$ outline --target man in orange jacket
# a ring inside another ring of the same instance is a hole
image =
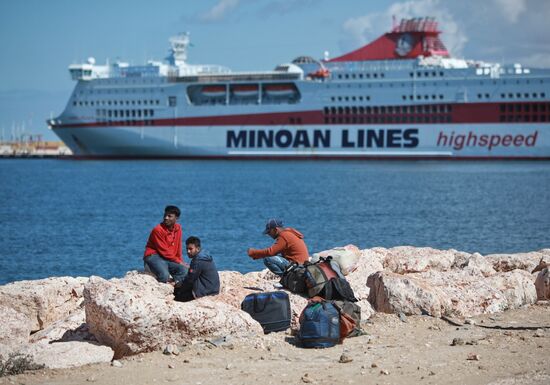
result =
[[[275,243],[271,247],[264,249],[257,249],[249,248],[247,252],[252,259],[264,259],[265,266],[276,275],[281,276],[288,265],[292,262],[302,264],[310,259],[306,244],[303,240],[303,235],[298,231],[292,228],[284,228],[281,219],[268,219],[264,233],[275,239]]]

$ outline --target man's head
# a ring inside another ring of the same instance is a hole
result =
[[[165,207],[164,214],[164,222],[163,220],[164,225],[168,227],[168,228],[172,228],[177,221],[180,216],[181,212],[179,208],[178,207],[169,205]]]
[[[272,218],[267,221],[264,233],[275,239],[278,235],[279,231],[283,226],[282,220],[274,218]]]
[[[199,238],[194,236],[189,236],[191,237],[187,238],[186,243],[187,254],[189,258],[193,258],[194,257],[200,252],[201,248],[201,243]]]

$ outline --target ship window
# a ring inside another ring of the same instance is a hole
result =
[[[365,109],[364,108],[363,106],[360,106],[358,110],[360,114],[364,114]]]
[[[540,110],[542,111],[546,111],[546,105],[545,104],[541,104],[540,106]]]
[[[507,118],[507,122],[512,122],[513,120],[513,115],[508,115]]]
[[[357,77],[355,76],[357,75],[353,74],[350,76],[354,79]]]
[[[324,114],[329,114],[329,108],[328,107],[324,107]]]
[[[160,100],[156,100],[156,104],[159,105],[160,104]]]
[[[336,108],[335,107],[331,107],[331,112],[332,114],[336,114]]]
[[[537,98],[538,96],[538,94],[537,93],[533,93],[532,96],[533,98]]]
[[[499,117],[500,122],[505,122],[505,118],[507,118],[503,115],[500,115],[500,119]]]
[[[143,111],[143,116],[146,117],[148,116],[148,110],[146,109],[144,110]]]
[[[505,98],[506,95],[503,93],[502,92],[500,96],[502,97],[500,98]]]
[[[343,114],[343,107],[338,107],[338,114],[341,114],[339,115]]]
[[[77,104],[77,102],[75,101],[73,101],[73,106],[76,106]]]
[[[349,75],[347,74],[345,74],[345,79],[349,79]]]
[[[524,118],[524,120],[525,122],[529,122],[530,120],[530,116],[529,115],[525,115]]]
[[[357,114],[357,107],[355,106],[353,106],[351,110],[352,112],[352,114]]]
[[[371,107],[366,107],[366,110],[367,114],[370,114],[372,110]]]
[[[530,112],[530,106],[531,105],[527,104],[525,105],[524,106],[524,111],[526,112]]]
[[[377,72],[376,74],[375,72],[373,75],[374,78],[377,78],[378,76]]]
[[[414,99],[414,96],[413,95],[409,95],[409,99],[412,100]]]
[[[483,96],[481,94],[477,94],[477,97],[480,98]]]
[[[417,77],[422,77],[422,76],[421,72],[417,72]]]
[[[154,110],[152,109],[149,110],[149,114],[152,118],[154,115]]]
[[[383,105],[381,108],[380,106],[380,112],[381,114],[385,114],[386,113],[386,109]]]
[[[363,74],[361,72],[359,75],[360,80],[361,79],[363,78]]]
[[[439,96],[439,100],[440,98],[442,100],[444,97],[441,93]]]
[[[351,101],[356,101],[356,97],[354,96],[353,95],[351,99],[353,100]]]
[[[369,72],[368,74],[367,72],[366,77],[369,78],[371,77]]]
[[[424,75],[425,77],[429,77],[429,72],[425,72]]]
[[[335,97],[331,97],[331,101],[334,102],[335,101]]]
[[[381,78],[384,78],[385,76],[384,72],[383,74],[382,72],[380,75]]]
[[[407,99],[406,95],[402,95],[402,99],[405,100]]]
[[[520,104],[516,104],[515,107],[516,112],[521,112],[521,106]]]
[[[543,92],[539,95],[543,98],[545,97],[545,93]]]
[[[424,99],[428,100],[429,99],[429,95],[424,95]]]
[[[345,99],[345,101],[349,101],[349,97],[347,96],[343,99]]]
[[[175,107],[177,105],[177,101],[176,96],[169,96],[168,100],[170,108],[171,107]]]
[[[537,122],[538,120],[538,115],[534,115],[532,118],[533,123],[534,122]]]
[[[366,96],[366,100],[370,101],[370,96]]]
[[[416,99],[419,100],[423,97],[421,95],[417,95]]]
[[[538,104],[533,104],[533,112],[538,112]]]
[[[359,101],[363,101],[363,96],[359,96],[358,99]]]
[[[349,107],[345,107],[345,114],[349,114],[350,112],[350,108]]]
[[[516,97],[519,98],[521,98],[521,93],[516,93]]]
[[[434,100],[438,97],[434,94],[431,95],[433,96],[431,96],[433,100]]]
[[[410,77],[414,77],[414,73],[412,72],[409,73]]]
[[[340,73],[338,76],[338,79],[342,79],[342,75]]]
[[[487,92],[485,95],[485,98],[490,98],[490,96]]]
[[[342,101],[342,97],[339,96],[338,99],[338,101]]]
[[[541,115],[540,117],[540,121],[543,122],[547,121],[546,120],[546,115]]]
[[[504,104],[500,104],[500,112],[505,112],[506,108],[506,105]]]

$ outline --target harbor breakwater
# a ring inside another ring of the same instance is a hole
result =
[[[248,314],[240,310],[241,301],[247,295],[258,290],[273,291],[278,280],[271,272],[265,271],[243,274],[231,271],[221,271],[221,294],[185,303],[174,302],[171,285],[158,283],[152,276],[133,271],[122,278],[105,279],[98,277],[59,277],[30,281],[20,281],[0,286],[0,354],[4,357],[14,353],[29,355],[37,363],[50,368],[73,367],[163,349],[169,346],[184,346],[201,339],[263,337],[262,328]],[[317,253],[321,256],[333,255],[353,262],[347,266],[347,276],[362,309],[362,320],[368,320],[375,312],[394,313],[401,316],[418,315],[462,320],[480,314],[501,312],[530,305],[540,300],[550,300],[550,274],[547,266],[550,261],[550,248],[527,253],[483,255],[451,250],[409,247],[359,249],[352,245]],[[293,329],[298,328],[298,317],[307,302],[306,298],[290,293]]]

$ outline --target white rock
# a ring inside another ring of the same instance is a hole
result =
[[[200,336],[262,334],[261,326],[246,313],[213,297],[204,297],[191,302],[183,303],[173,301],[172,286],[159,283],[153,278],[147,275],[131,273],[121,279],[112,279],[108,281],[98,277],[91,277],[84,290],[86,317],[90,330],[100,342],[113,348],[116,358],[148,351],[159,350],[168,344],[185,345]]]
[[[45,365],[45,367],[53,369],[58,368],[68,368],[97,363],[106,363],[111,361],[113,357],[113,351],[111,348],[88,342],[71,341],[69,342],[63,342],[47,344],[36,344],[30,345],[23,353],[30,355],[34,363]]]
[[[543,249],[541,250],[532,252],[511,254],[496,254],[486,255],[485,257],[493,266],[496,271],[506,272],[518,269],[529,271],[536,267],[541,259],[550,260],[550,249]]]
[[[82,290],[87,278],[59,277],[52,277],[52,278],[30,281],[20,281],[0,286],[0,304],[13,309],[27,316],[31,323],[31,327],[32,331],[37,331],[42,329],[54,322],[67,316],[78,308],[82,301]]]
[[[6,357],[11,353],[13,353],[28,343],[32,328],[32,324],[29,317],[7,306],[0,304],[0,355]]]

